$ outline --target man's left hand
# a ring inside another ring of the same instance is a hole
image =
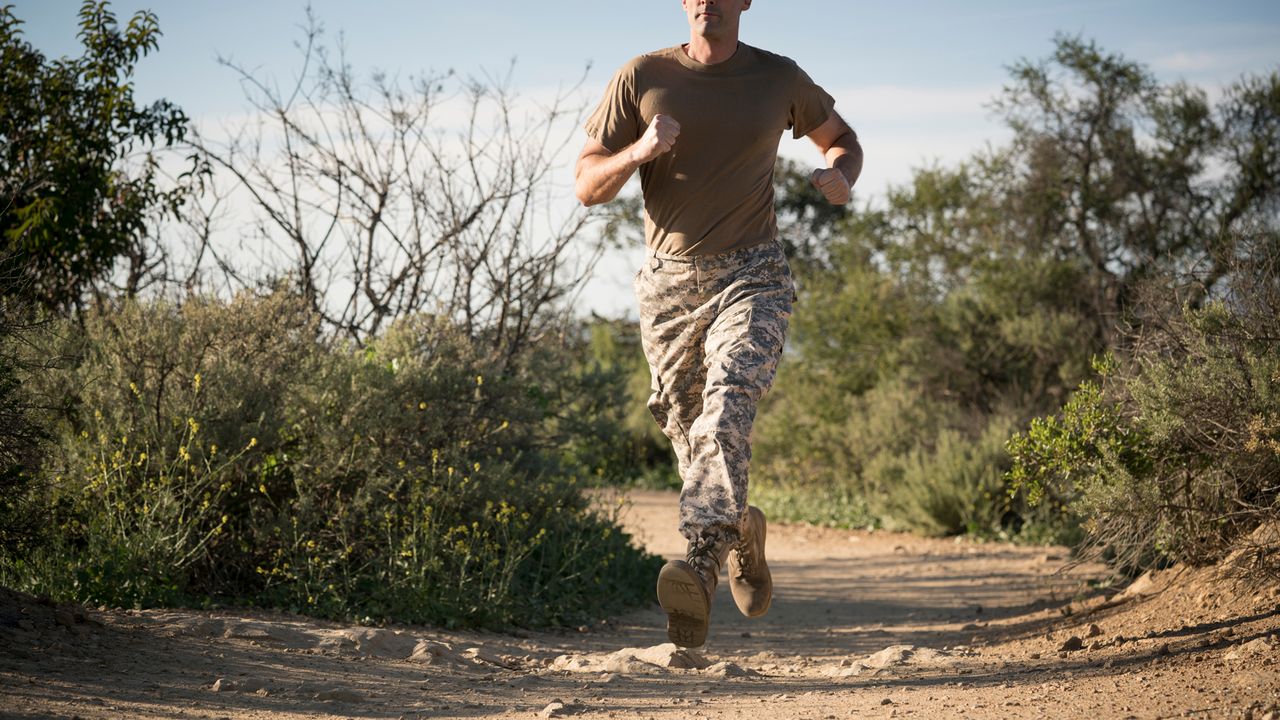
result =
[[[818,168],[811,174],[811,182],[824,196],[829,202],[835,205],[843,205],[849,202],[851,195],[851,187],[846,177],[840,170],[833,168]]]

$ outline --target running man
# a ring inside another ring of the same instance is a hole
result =
[[[575,167],[575,192],[585,206],[611,201],[638,168],[645,207],[646,262],[635,278],[643,348],[651,370],[652,393],[647,405],[674,447],[682,484],[679,530],[689,543],[685,561],[670,561],[659,573],[656,593],[667,616],[669,640],[686,648],[703,646],[709,629],[711,601],[726,559],[734,602],[747,617],[763,616],[771,604],[772,584],[765,555],[765,515],[747,503],[750,434],[758,402],[773,382],[795,296],[789,268],[777,236],[772,175],[782,132],[812,139],[828,166],[814,171],[810,179],[831,204],[847,204],[864,158],[855,132],[833,111],[834,100],[790,59],[739,42],[740,17],[752,0],[682,0],[690,29],[689,43],[647,53],[626,63],[612,78],[602,102],[584,126],[589,136]]]

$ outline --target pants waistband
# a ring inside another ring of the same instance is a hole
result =
[[[680,263],[692,265],[711,266],[727,265],[737,263],[746,258],[755,255],[776,250],[780,252],[782,248],[780,240],[774,239],[746,247],[720,253],[703,255],[674,255],[666,253],[662,253],[652,249],[647,249],[647,256],[667,262]]]

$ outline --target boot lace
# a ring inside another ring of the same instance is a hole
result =
[[[702,536],[690,542],[687,552],[686,560],[689,564],[699,568],[708,569],[713,565],[715,570],[719,571],[719,560],[715,550],[717,538],[710,536]]]
[[[747,576],[753,574],[755,558],[753,550],[753,544],[744,538],[735,545],[734,548],[738,555],[738,567],[740,576]]]
[[[718,531],[711,531],[696,538],[689,543],[685,561],[712,576],[718,576],[721,566],[721,558],[724,553],[722,548],[735,546],[737,542],[737,537],[728,537],[725,533]]]

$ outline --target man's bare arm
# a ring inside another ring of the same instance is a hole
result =
[[[851,189],[861,174],[863,162],[863,152],[855,132],[834,111],[825,122],[807,135],[821,151],[828,167],[815,170],[810,181],[822,192],[829,202],[838,205],[846,204],[851,196]]]
[[[673,146],[680,131],[679,123],[667,116],[656,115],[640,139],[616,153],[611,152],[601,143],[593,138],[588,140],[578,158],[575,169],[575,195],[583,205],[590,206],[607,202],[615,198],[635,170],[644,164],[669,151]]]

